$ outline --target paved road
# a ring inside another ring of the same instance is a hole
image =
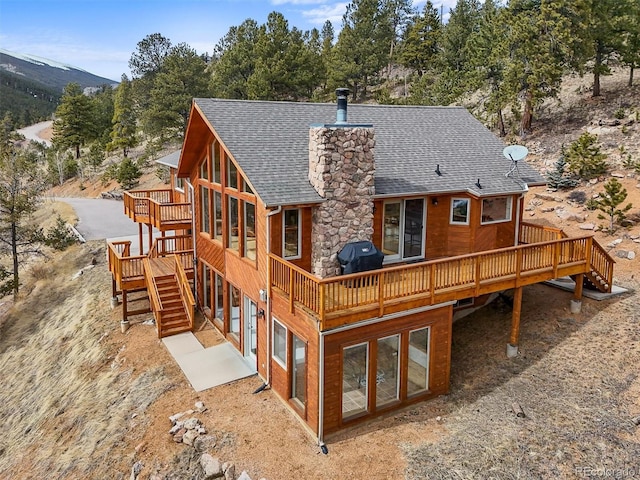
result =
[[[117,200],[82,198],[56,197],[55,200],[64,202],[70,204],[74,209],[79,219],[79,221],[76,227],[86,240],[108,239],[126,236],[138,235],[138,225],[124,214],[123,202]],[[147,233],[147,228],[143,227],[143,232]]]
[[[33,140],[38,142],[43,143],[47,146],[51,146],[51,141],[41,138],[38,134],[42,131],[50,127],[54,123],[51,121],[44,121],[18,130],[18,133],[24,135],[27,140]]]

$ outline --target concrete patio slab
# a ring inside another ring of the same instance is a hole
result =
[[[600,292],[600,291],[583,288],[582,292],[584,297],[590,298],[598,301],[607,299],[613,296],[619,295],[628,292],[628,289],[614,285],[613,284],[611,293]],[[562,277],[553,280],[542,282],[548,285],[556,287],[571,292],[575,291],[575,282],[569,277]]]

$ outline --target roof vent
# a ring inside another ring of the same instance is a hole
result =
[[[337,111],[336,124],[343,124],[347,123],[347,97],[349,93],[349,88],[336,88],[337,102]]]

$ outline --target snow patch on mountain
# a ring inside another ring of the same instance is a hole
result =
[[[0,48],[0,53],[25,61],[38,65],[46,65],[54,68],[58,68],[64,70],[75,70],[84,72],[89,73],[79,68],[42,57],[37,56],[28,54],[24,54],[10,51]]]

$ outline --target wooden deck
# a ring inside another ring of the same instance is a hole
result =
[[[592,237],[567,238],[556,231],[539,229],[534,225],[527,225],[524,229],[529,241],[551,237],[557,238],[508,248],[408,265],[401,265],[374,271],[321,279],[274,255],[270,255],[272,291],[287,298],[292,314],[298,307],[319,321],[321,330],[327,330],[345,324],[419,307],[472,297],[544,281],[568,275],[586,275],[603,290],[610,292],[613,272],[613,260]]]
[[[174,202],[174,191],[170,189],[158,189],[154,190],[137,190],[125,192],[123,196],[124,204],[124,212],[135,222],[151,225],[161,231],[174,230],[184,230],[192,228],[192,209],[190,203],[182,203]]]

